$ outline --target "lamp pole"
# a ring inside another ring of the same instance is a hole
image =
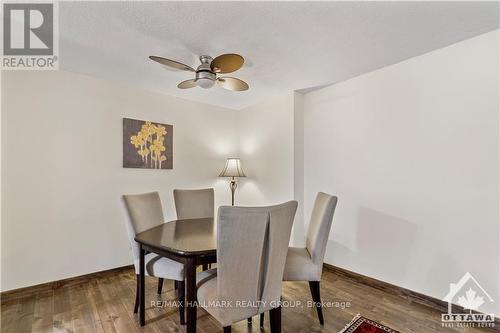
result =
[[[234,201],[235,191],[237,187],[237,183],[234,177],[231,177],[230,185],[231,193],[231,205],[234,206]]]

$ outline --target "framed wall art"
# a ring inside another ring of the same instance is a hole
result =
[[[173,169],[173,126],[171,125],[151,122],[147,121],[123,118],[123,168],[168,169]]]

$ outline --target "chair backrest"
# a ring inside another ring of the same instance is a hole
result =
[[[214,191],[212,187],[207,189],[174,189],[174,199],[178,219],[210,218],[214,218]]]
[[[122,197],[127,213],[127,230],[133,253],[134,259],[134,265],[136,265],[139,258],[139,247],[134,239],[136,234],[164,223],[164,218],[161,201],[158,192],[153,192],[151,193],[124,195]]]
[[[306,247],[310,254],[314,263],[322,266],[325,254],[333,217],[337,202],[337,197],[321,192],[319,192],[316,197],[306,238]]]
[[[217,226],[218,237],[217,241],[218,271],[217,290],[219,300],[245,301],[254,302],[257,306],[243,307],[231,310],[231,315],[234,322],[265,311],[276,306],[281,296],[282,280],[288,247],[293,221],[297,207],[297,201],[290,201],[280,205],[265,207],[220,207]]]

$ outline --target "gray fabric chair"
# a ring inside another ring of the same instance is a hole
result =
[[[312,297],[315,303],[320,324],[324,325],[323,313],[322,313],[320,293],[320,282],[322,273],[323,263],[335,209],[337,202],[337,197],[319,191],[316,197],[306,237],[306,247],[302,248],[290,247],[288,250],[283,279],[285,281],[308,281]],[[263,326],[263,319],[261,315],[261,326]]]
[[[214,216],[214,188],[208,188],[206,189],[174,189],[173,192],[175,206],[178,219],[213,218]],[[211,266],[207,264],[203,264],[201,269],[206,270]]]
[[[212,270],[201,273],[199,280],[197,294],[199,304],[217,320],[224,328],[225,333],[231,332],[231,324],[270,310],[271,320],[271,332],[276,333],[281,331],[281,308],[279,303],[281,298],[282,280],[291,230],[297,206],[297,201],[291,201],[280,205],[265,207],[219,207],[217,226],[218,233],[217,246],[217,273],[212,275]],[[238,306],[238,301],[250,302]]]
[[[143,194],[123,195],[123,201],[127,215],[126,223],[129,240],[132,248],[137,284],[135,305],[134,306],[134,313],[137,313],[139,305],[139,259],[140,251],[139,246],[134,239],[136,234],[164,223],[164,217],[160,198],[157,192]],[[158,256],[152,252],[145,255],[145,274],[151,276],[159,278],[159,288],[158,293],[161,293],[161,287],[164,278],[174,280],[178,289],[179,297],[182,302],[184,299],[184,265],[170,259]],[[179,307],[181,325],[185,323],[184,318],[184,307]]]
[[[214,190],[211,188],[207,189],[174,189],[173,194],[178,219],[184,219],[205,218],[214,217]]]

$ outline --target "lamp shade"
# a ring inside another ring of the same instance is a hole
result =
[[[238,158],[228,158],[226,161],[225,167],[224,168],[220,174],[219,177],[246,177],[241,167],[240,159]]]

